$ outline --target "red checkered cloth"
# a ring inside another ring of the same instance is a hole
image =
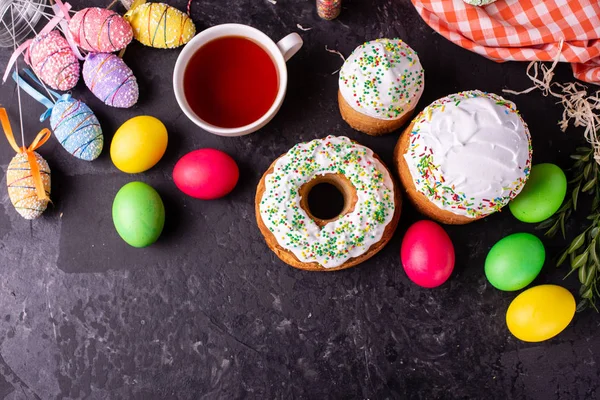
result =
[[[494,3],[481,7],[469,5],[460,0],[411,0],[419,14],[430,27],[457,45],[499,62],[512,60],[523,61],[551,61],[558,55],[561,40],[564,42],[559,60],[572,63],[574,76],[578,79],[600,85],[600,0],[498,0]]]

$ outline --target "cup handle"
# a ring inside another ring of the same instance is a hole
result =
[[[289,34],[282,39],[278,43],[277,41],[277,46],[281,52],[286,62],[294,55],[296,54],[298,50],[302,47],[303,43],[302,38],[298,34],[294,32]]]

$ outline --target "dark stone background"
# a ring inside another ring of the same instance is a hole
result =
[[[592,399],[600,397],[598,370],[600,343],[597,313],[588,310],[578,315],[560,336],[539,345],[520,342],[509,334],[503,316],[515,294],[500,292],[486,283],[482,262],[493,243],[510,233],[534,230],[505,211],[468,226],[446,228],[456,247],[456,269],[448,283],[434,290],[421,289],[408,280],[400,264],[399,251],[403,232],[420,217],[406,204],[397,234],[382,252],[359,267],[336,273],[306,273],[286,266],[269,251],[256,226],[254,212],[255,186],[269,163],[296,143],[331,134],[346,135],[374,149],[389,165],[398,133],[376,139],[354,131],[343,122],[336,107],[337,71],[342,60],[325,50],[326,45],[348,55],[359,43],[380,37],[401,37],[417,50],[426,72],[426,89],[418,109],[447,94],[473,88],[500,93],[503,88],[522,89],[530,86],[523,63],[497,64],[451,44],[423,23],[408,0],[346,1],[340,18],[330,23],[317,18],[313,0],[279,0],[275,6],[266,0],[195,1],[191,12],[199,30],[221,23],[238,22],[255,26],[276,40],[290,32],[299,31],[306,44],[289,63],[289,92],[279,115],[263,130],[242,138],[223,138],[207,134],[193,125],[177,107],[171,85],[172,69],[180,50],[151,49],[134,42],[124,56],[140,82],[141,101],[130,110],[109,109],[89,93],[82,82],[73,92],[94,110],[102,123],[107,144],[100,159],[88,164],[69,156],[53,138],[39,151],[51,165],[53,204],[39,220],[26,222],[12,208],[5,189],[0,192],[0,399],[212,399],[220,398],[277,399],[455,399]],[[116,235],[111,218],[111,203],[119,187],[133,180],[146,181],[158,190],[167,206],[167,226],[159,241],[148,249],[131,249]],[[217,201],[198,201],[181,194],[172,183],[171,170],[180,156],[201,147],[215,147],[231,154],[241,166],[240,183],[230,196]],[[136,175],[121,174],[111,163],[107,149],[114,131],[121,123],[141,113],[160,117],[169,130],[169,147],[161,162],[147,173]],[[582,141],[581,131],[560,132],[556,124],[562,110],[554,101],[536,92],[519,97],[506,96],[517,103],[534,136],[534,163],[553,162],[566,169],[570,164],[568,156]],[[546,242],[549,259],[535,284],[553,282],[577,292],[577,277],[562,280],[566,270],[555,268],[552,259],[566,242],[559,238]],[[25,95],[25,131],[29,142],[42,127],[37,118],[44,108]],[[19,125],[14,82],[0,86],[0,103],[8,108],[15,128]],[[4,173],[14,152],[2,137],[0,141],[0,166]],[[567,224],[571,238],[584,223],[584,214]],[[573,80],[568,65],[560,65],[556,80]],[[106,5],[107,1],[73,2],[75,10],[91,5]],[[6,65],[10,50],[0,50],[0,66]],[[178,0],[172,4],[184,10],[185,2]],[[298,31],[298,23],[313,30]]]

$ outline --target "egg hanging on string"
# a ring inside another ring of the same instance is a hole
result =
[[[72,155],[82,160],[91,161],[97,158],[102,152],[104,141],[102,130],[97,118],[90,108],[83,102],[69,96],[68,98],[60,98],[53,107],[50,122],[53,131],[60,144]]]
[[[104,141],[101,127],[97,118],[90,108],[84,103],[76,99],[72,98],[70,94],[60,94],[51,90],[47,90],[56,100],[51,100],[28,83],[14,71],[12,78],[23,90],[48,109],[41,115],[40,121],[46,120],[49,115],[51,127],[60,144],[72,155],[82,160],[91,161],[97,158],[101,153]],[[36,84],[41,85],[41,83],[31,70],[26,68],[24,71]]]
[[[117,13],[111,10],[94,7],[90,7],[81,10],[74,14],[69,23],[69,29],[78,45],[84,50],[99,53],[108,53],[122,50],[132,41],[133,33],[130,23]]]
[[[79,62],[68,43],[58,30],[54,30],[45,35],[38,35],[30,44],[26,58],[27,63],[31,66],[36,75],[45,83],[53,89],[64,91],[72,89],[77,83],[80,77]]]
[[[18,213],[25,219],[30,220],[37,218],[46,210],[49,200],[48,198],[44,199],[38,198],[35,184],[30,164],[26,153],[22,152],[16,154],[9,164],[6,178],[9,198]],[[44,189],[49,198],[51,189],[50,170],[48,164],[37,152],[33,152],[40,174]]]
[[[113,107],[122,108],[128,108],[133,106],[137,102],[139,94],[139,90],[137,81],[131,70],[121,58],[111,53],[89,53],[86,58],[83,67],[83,76],[85,83],[92,93],[106,104]]]
[[[135,2],[130,10],[126,13],[124,17],[132,25],[134,38],[143,44],[155,48],[175,48],[183,45],[187,43],[194,37],[196,30],[194,23],[189,16],[176,8],[163,3],[145,3]]]

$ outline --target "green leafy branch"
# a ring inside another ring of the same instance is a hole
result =
[[[600,168],[594,157],[593,148],[581,147],[576,149],[576,153],[570,156],[575,161],[571,170],[573,178],[568,185],[569,196],[559,210],[550,218],[538,225],[537,229],[547,229],[545,236],[553,237],[560,230],[564,238],[566,238],[565,224],[577,207],[580,193],[593,194],[591,211],[587,218],[590,222],[588,227],[574,239],[557,260],[557,266],[563,265],[569,258],[571,270],[566,274],[565,278],[577,271],[578,277],[581,284],[579,292],[581,299],[577,306],[578,312],[590,306],[597,310],[596,302],[600,295],[600,212],[596,211],[600,203],[600,187],[597,183],[600,179]]]

